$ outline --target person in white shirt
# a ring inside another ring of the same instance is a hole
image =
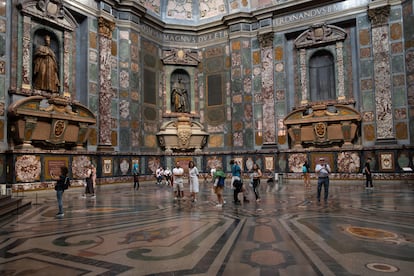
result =
[[[171,185],[171,177],[172,173],[170,169],[167,167],[164,171],[164,176],[166,181],[166,185]]]
[[[198,175],[199,177],[199,172],[193,161],[190,161],[188,167],[189,165],[189,178],[190,190],[192,201],[193,202],[197,202],[197,196],[199,192],[199,182]]]
[[[174,167],[172,172],[173,174],[173,187],[175,198],[173,199],[177,200],[178,197],[184,197],[184,191],[183,180],[184,170],[180,165],[179,161],[176,162],[176,167]]]
[[[319,158],[320,163],[316,165],[315,170],[316,174],[318,175],[318,179],[317,196],[318,202],[320,202],[320,199],[322,186],[324,186],[324,199],[325,203],[327,202],[329,190],[329,175],[331,171],[330,165],[326,163],[324,158]]]

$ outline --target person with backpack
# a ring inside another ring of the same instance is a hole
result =
[[[223,193],[225,181],[225,174],[222,169],[221,166],[218,166],[215,171],[213,177],[214,192],[216,193],[217,197],[218,203],[216,206],[216,207],[221,208],[223,205],[224,204]]]
[[[64,167],[61,167],[61,174],[55,185],[56,195],[57,196],[58,208],[59,210],[56,216],[60,218],[64,216],[63,207],[63,194],[66,189],[68,189],[70,182],[68,175],[68,169],[66,166],[62,166]]]

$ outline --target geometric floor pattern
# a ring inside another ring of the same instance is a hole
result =
[[[261,188],[262,202],[256,203],[253,199],[253,192],[249,194],[251,201],[240,206],[232,204],[232,189],[226,188],[225,193],[226,203],[222,209],[215,208],[216,197],[212,192],[211,183],[201,183],[198,203],[192,203],[188,200],[174,201],[170,187],[148,182],[142,183],[139,191],[133,191],[132,184],[98,186],[96,199],[82,199],[82,188],[71,188],[64,193],[65,218],[56,218],[57,207],[55,191],[27,192],[22,196],[32,201],[32,207],[22,214],[0,222],[0,275],[236,275],[240,276],[297,275],[414,275],[414,192],[412,184],[375,183],[375,190],[365,190],[362,182],[349,183],[331,181],[330,193],[328,203],[316,203],[316,186],[305,190],[302,184],[298,181],[268,189],[264,183]]]

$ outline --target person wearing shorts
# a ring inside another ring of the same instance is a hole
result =
[[[175,198],[173,199],[177,200],[180,196],[180,198],[184,197],[184,189],[183,180],[184,170],[180,165],[179,161],[176,162],[176,167],[174,167],[172,172],[173,174],[173,189]]]

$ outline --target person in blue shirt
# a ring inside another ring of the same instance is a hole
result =
[[[138,190],[139,188],[139,166],[137,161],[136,160],[133,164],[133,170],[134,186],[134,190]]]
[[[242,190],[241,171],[241,170],[240,166],[233,160],[230,161],[232,175],[231,184],[231,185],[234,190],[234,202],[236,205],[240,205],[241,204],[238,198],[238,194],[243,191]]]

